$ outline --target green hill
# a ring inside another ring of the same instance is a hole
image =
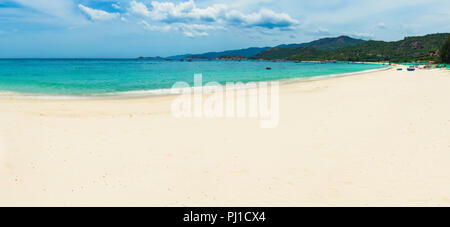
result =
[[[294,44],[280,45],[273,48],[291,48],[308,47],[312,47],[321,50],[332,50],[339,49],[344,47],[353,46],[364,42],[364,40],[356,39],[346,36],[342,36],[334,38],[327,38],[321,39],[307,43],[298,44]],[[236,50],[231,50],[220,52],[213,52],[198,54],[192,54],[180,55],[168,57],[168,59],[176,59],[174,60],[183,59],[195,58],[204,59],[212,59],[219,58],[223,56],[229,56],[244,57],[249,58],[254,56],[273,47],[263,47],[261,48],[254,47],[250,48]]]
[[[448,38],[442,46],[440,50],[440,52],[441,62],[444,63],[450,64],[450,35]]]
[[[321,50],[334,50],[342,48],[351,46],[355,46],[361,43],[365,42],[366,41],[360,39],[356,39],[346,36],[339,36],[341,37],[333,38],[327,38],[321,39],[311,42],[306,46],[309,47],[315,48]]]
[[[443,33],[439,34],[433,34],[424,36],[408,37],[400,41],[391,42],[377,41],[360,41],[358,42],[353,39],[348,41],[341,37],[336,38],[324,39],[316,41],[317,45],[309,45],[306,47],[294,47],[272,48],[261,52],[252,58],[257,59],[276,60],[274,59],[287,60],[312,61],[334,60],[343,61],[381,61],[404,62],[422,60],[439,60],[439,49],[450,34],[448,33]],[[341,42],[340,46],[335,44]]]
[[[254,56],[253,59],[276,60],[312,60],[321,58],[325,56],[327,52],[315,48],[303,46],[304,47],[289,47],[273,48],[262,52]]]
[[[322,58],[326,57],[326,52],[360,44],[366,41],[357,39],[346,36],[342,36],[334,38],[326,38],[313,41],[309,43],[297,44],[281,45],[261,52],[253,57],[253,59],[262,59],[273,60],[277,59],[282,60],[310,60]]]
[[[361,43],[365,41],[360,39],[356,39],[346,36],[339,36],[341,37],[331,38],[325,38],[313,41],[308,43],[296,44],[281,45],[274,47],[277,48],[286,48],[307,47],[312,47],[321,50],[333,50],[338,49],[349,46],[353,46]]]

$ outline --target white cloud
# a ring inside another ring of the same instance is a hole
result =
[[[142,2],[137,2],[133,0],[130,4],[130,9],[128,10],[132,11],[130,12],[141,16],[149,17],[150,16],[150,12],[145,4],[141,3]]]
[[[130,11],[138,15],[151,18],[152,20],[163,21],[168,23],[172,23],[192,21],[196,20],[200,21],[209,22],[214,22],[218,20],[221,15],[225,12],[226,6],[221,4],[214,5],[203,9],[196,7],[195,2],[191,0],[177,4],[170,2],[159,2],[155,1],[151,2],[152,10],[149,10],[147,6],[140,2],[133,0],[130,4]]]
[[[145,29],[150,31],[167,32],[168,32],[174,29],[175,28],[169,25],[150,25],[147,21],[143,20],[139,22],[143,27]]]
[[[318,36],[327,36],[332,35],[334,34],[327,29],[322,27],[318,27],[317,29],[305,29],[305,34],[309,35]]]
[[[68,0],[51,1],[45,0],[16,0],[14,1],[26,7],[28,7],[48,15],[54,16],[62,18],[66,18],[69,16],[73,15],[72,8],[74,6],[72,1]]]
[[[316,34],[319,35],[323,35],[321,36],[326,35],[331,35],[331,33],[328,29],[320,27],[316,30]]]
[[[18,8],[19,14],[24,21],[28,20],[34,23],[39,22],[51,24],[63,24],[71,26],[72,25],[78,25],[84,23],[83,17],[76,12],[76,6],[72,0],[55,0],[51,1],[47,0],[12,0],[19,4],[23,7],[28,9],[32,9],[32,12],[27,12],[27,10],[23,10],[20,8]]]
[[[121,7],[117,4],[112,4],[111,6],[116,9],[121,9]]]
[[[223,27],[217,26],[198,24],[192,24],[178,23],[159,25],[152,25],[146,21],[144,20],[143,20],[138,23],[143,26],[143,28],[150,31],[165,32],[175,31],[180,32],[187,37],[196,37],[207,36],[210,34],[206,31],[212,30],[215,30],[224,29]]]
[[[222,29],[222,28],[209,25],[195,24],[181,24],[180,27],[183,32],[184,35],[188,37],[192,37],[207,36],[209,35],[207,31],[209,30],[213,30]]]
[[[359,32],[351,32],[350,35],[351,36],[355,38],[364,39],[370,39],[374,37],[374,35],[369,33]]]
[[[210,22],[215,21],[217,21],[224,16],[226,11],[228,7],[225,5],[219,4],[218,4],[202,9],[198,8],[194,8],[191,13],[191,16],[197,19]]]
[[[193,0],[191,0],[177,4],[170,2],[161,2],[153,1],[151,4],[151,10],[143,3],[133,0],[130,5],[130,12],[137,15],[147,17],[155,21],[158,21],[166,23],[185,23],[189,22],[204,23],[217,23],[221,24],[226,23],[237,26],[252,27],[261,27],[269,29],[279,28],[284,29],[290,28],[300,23],[299,22],[286,13],[276,13],[270,10],[263,9],[256,13],[246,14],[235,9],[230,9],[225,5],[221,4],[217,4],[204,8],[198,8]]]
[[[169,22],[181,20],[190,19],[191,14],[190,16],[189,14],[193,11],[192,10],[196,8],[195,3],[191,0],[189,0],[191,1],[179,3],[178,6],[171,2],[161,2],[153,1],[151,4],[153,9],[150,13],[152,18],[155,20],[167,21]]]
[[[377,28],[382,29],[386,29],[387,28],[385,24],[386,23],[380,22],[377,24]]]
[[[118,13],[110,13],[102,10],[94,9],[87,7],[81,4],[78,5],[78,6],[82,12],[84,12],[90,19],[94,20],[105,21],[115,19],[119,17],[121,15]]]
[[[241,25],[247,27],[261,27],[270,29],[279,28],[290,28],[300,23],[296,20],[291,18],[288,14],[282,13],[276,13],[270,10],[262,9],[257,13],[245,14],[241,12],[236,10],[232,10],[231,12],[227,13],[226,18],[229,22]]]

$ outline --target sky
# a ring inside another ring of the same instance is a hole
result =
[[[161,56],[165,57],[178,54],[197,53],[254,47],[260,47],[307,42],[320,38],[344,35],[367,40],[382,40],[389,41],[400,40],[407,36],[421,35],[436,33],[450,32],[450,1],[446,0],[309,0],[0,0],[0,58],[133,58],[141,56]]]

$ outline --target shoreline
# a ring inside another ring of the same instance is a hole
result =
[[[0,100],[71,100],[112,100],[135,99],[170,96],[179,95],[171,93],[171,88],[167,88],[165,89],[139,90],[133,91],[125,91],[121,92],[100,94],[84,95],[60,95],[38,94],[23,93],[7,91],[0,91]],[[281,87],[285,84],[301,83],[320,80],[325,80],[342,77],[358,75],[392,69],[398,65],[393,65],[378,69],[370,69],[361,71],[346,73],[322,75],[307,77],[301,77],[264,81],[254,81],[255,83],[266,82],[280,82]],[[381,63],[361,62],[356,62],[353,64],[376,64],[385,65]],[[190,87],[194,89],[197,87]],[[225,87],[223,84],[221,87]],[[245,90],[246,88],[240,88]]]
[[[397,66],[395,65],[391,65],[393,66],[388,66],[385,68],[375,69],[371,69],[357,72],[347,73],[338,74],[334,74],[323,76],[315,76],[307,78],[295,78],[285,79],[279,80],[281,85],[286,84],[291,84],[307,82],[313,81],[326,80],[336,78],[351,76],[354,76],[364,74],[368,74],[382,71],[389,70]]]

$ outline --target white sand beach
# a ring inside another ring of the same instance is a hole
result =
[[[260,129],[258,119],[177,119],[169,112],[173,96],[109,100],[36,100],[0,99],[0,206],[450,206],[450,71],[437,69],[398,72],[394,68],[389,70],[330,79],[282,85],[280,89],[280,125],[273,129]]]

